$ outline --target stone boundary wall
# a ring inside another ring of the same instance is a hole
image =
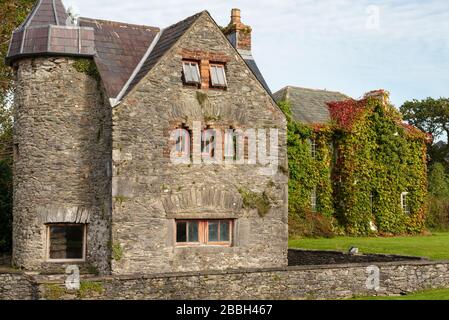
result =
[[[449,288],[449,261],[439,262],[429,262],[416,261],[412,262],[375,263],[380,270],[380,287],[378,291],[367,288],[368,270],[369,264],[358,264],[323,266],[303,266],[280,269],[241,270],[222,272],[208,272],[100,277],[83,277],[80,291],[68,292],[63,287],[64,279],[60,276],[35,276],[29,279],[20,274],[2,274],[0,269],[0,299],[78,299],[115,300],[119,299],[162,300],[184,299],[188,300],[201,299],[238,300],[245,299],[252,300],[269,299],[273,300],[298,299],[342,299],[357,296],[379,296],[396,295],[434,288]]]

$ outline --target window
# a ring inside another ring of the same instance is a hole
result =
[[[199,69],[198,63],[196,62],[192,62],[184,61],[183,64],[183,68],[184,80],[186,84],[199,84],[201,83],[201,79]]]
[[[201,147],[202,156],[208,158],[214,158],[215,156],[216,140],[216,131],[208,126],[203,132],[202,136]]]
[[[51,224],[47,226],[47,236],[48,260],[53,261],[85,261],[86,241],[86,225],[82,224]]]
[[[316,212],[317,210],[317,189],[315,186],[313,190],[312,189],[311,198],[311,208],[313,212]]]
[[[225,69],[224,65],[216,65],[212,64],[210,68],[211,82],[212,86],[215,87],[226,87],[227,85],[225,70]]]
[[[316,140],[312,139],[309,139],[310,149],[310,153],[312,158],[316,158],[317,152],[317,147]]]
[[[411,212],[408,201],[408,192],[403,192],[401,195],[401,205],[402,209],[405,214],[410,215],[411,213]]]
[[[178,246],[189,245],[219,245],[230,246],[232,242],[232,232],[233,220],[178,220],[176,223],[176,242]]]

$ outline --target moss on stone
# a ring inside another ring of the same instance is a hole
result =
[[[65,293],[65,289],[60,286],[61,285],[55,284],[44,284],[44,298],[48,300],[60,300]]]
[[[74,63],[73,64],[73,68],[77,71],[88,75],[98,80],[100,79],[100,75],[94,61],[90,59],[76,59]]]
[[[128,200],[129,200],[129,198],[124,196],[115,196],[114,198],[115,202],[119,204],[120,205],[121,205]]]
[[[82,299],[88,298],[97,295],[101,295],[104,291],[103,283],[99,282],[85,281],[81,281],[80,286],[80,288],[78,292],[78,297]]]
[[[123,249],[119,243],[116,243],[112,245],[112,257],[116,262],[121,261],[121,260],[123,257]]]
[[[271,203],[269,198],[265,192],[261,193],[252,192],[252,191],[243,188],[238,190],[241,195],[243,201],[243,205],[245,209],[257,209],[259,216],[264,217],[270,211],[271,207]]]
[[[208,99],[208,98],[207,94],[203,93],[204,92],[197,91],[196,94],[196,98],[198,102],[201,106],[204,106],[204,104]]]

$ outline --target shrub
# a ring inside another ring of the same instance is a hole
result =
[[[336,234],[335,229],[331,218],[319,213],[313,212],[307,210],[299,215],[294,215],[290,214],[289,221],[289,234],[290,238],[300,237],[323,238],[333,238]]]

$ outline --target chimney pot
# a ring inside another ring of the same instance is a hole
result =
[[[234,9],[232,9],[231,16],[231,23],[233,24],[237,24],[241,23],[241,10],[236,8]]]

